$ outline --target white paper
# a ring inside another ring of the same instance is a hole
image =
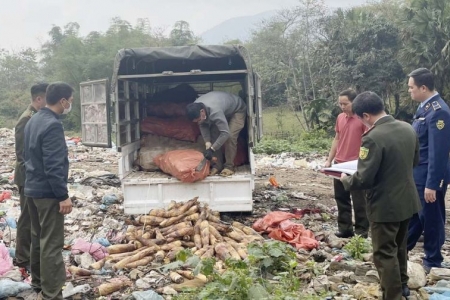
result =
[[[347,174],[352,175],[357,171],[357,164],[358,160],[354,160],[349,162],[334,164],[328,168],[324,168],[321,170],[333,172],[338,172]]]

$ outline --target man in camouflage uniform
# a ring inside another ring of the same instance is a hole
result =
[[[25,126],[32,116],[39,110],[46,105],[46,89],[49,84],[42,83],[31,86],[31,96],[32,100],[30,104],[20,117],[15,127],[15,141],[16,161],[14,181],[18,187],[20,196],[20,202],[21,214],[18,220],[17,229],[16,262],[17,266],[29,269],[30,265],[31,228],[30,216],[28,211],[27,198],[24,194],[25,176],[25,166],[23,157],[24,139],[24,132]]]

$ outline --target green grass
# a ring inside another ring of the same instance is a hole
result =
[[[17,119],[6,119],[2,118],[1,120],[0,118],[0,128],[14,128],[17,122]]]
[[[299,121],[300,118],[304,125],[304,120],[300,111],[295,113],[288,107],[272,107],[263,110],[263,123],[264,137],[254,149],[255,153],[259,153],[274,154],[283,152],[310,153],[317,153],[324,154],[328,153],[330,148],[333,137],[328,134],[325,130],[314,130],[307,132]]]
[[[285,133],[289,133],[293,135],[300,135],[304,130],[302,126],[296,116],[294,112],[288,107],[273,107],[267,108],[263,110],[263,131],[266,136],[273,136],[281,132]],[[304,124],[304,120],[301,112],[296,112],[297,115]]]

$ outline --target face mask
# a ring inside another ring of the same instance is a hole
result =
[[[72,107],[72,103],[69,102],[69,108],[64,108],[64,107],[63,105],[64,110],[62,114],[66,114],[65,115],[69,113],[70,112]]]

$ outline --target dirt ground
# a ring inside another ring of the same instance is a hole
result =
[[[306,169],[269,168],[266,168],[257,170],[257,176],[256,180],[257,188],[261,188],[265,186],[271,176],[273,176],[282,187],[292,191],[301,192],[308,196],[315,197],[319,201],[327,206],[334,205],[332,178],[326,176],[312,170]]]
[[[257,170],[257,183],[255,191],[256,199],[258,194],[267,189],[268,178],[273,175],[279,183],[291,193],[303,193],[307,196],[316,198],[316,200],[291,199],[283,202],[277,201],[255,201],[254,206],[254,212],[252,217],[247,216],[247,223],[256,219],[257,215],[261,215],[265,209],[270,210],[285,208],[291,210],[295,208],[306,208],[317,207],[318,202],[330,208],[335,208],[331,210],[336,212],[336,205],[333,192],[332,178],[323,175],[315,171],[307,169],[293,169],[271,168]],[[445,262],[450,263],[450,221],[447,216],[446,228],[446,240],[442,248],[442,252]],[[423,253],[423,243],[419,242],[410,254],[410,260],[421,264]],[[450,213],[450,193],[447,193],[446,198],[447,215]],[[336,214],[334,214],[329,221],[331,226],[336,226]]]
[[[277,210],[292,211],[296,209],[314,208],[323,205],[332,210],[330,225],[336,226],[336,204],[334,199],[334,195],[332,178],[321,174],[314,170],[303,168],[292,168],[264,167],[256,170],[255,183],[253,212],[249,213],[244,212],[230,213],[222,213],[223,221],[231,221],[236,220],[251,226],[256,220],[271,211]],[[87,162],[71,162],[71,169],[84,169],[89,172],[101,170],[110,172],[114,174],[118,174],[117,163],[109,162],[97,162],[94,160]],[[442,250],[450,252],[450,221],[446,222],[446,234],[447,240]],[[269,183],[269,177],[274,177],[281,187],[275,190]],[[447,193],[446,200],[447,206],[450,207],[450,193]],[[297,194],[300,198],[293,197],[292,194]],[[420,243],[417,248],[422,249]]]

